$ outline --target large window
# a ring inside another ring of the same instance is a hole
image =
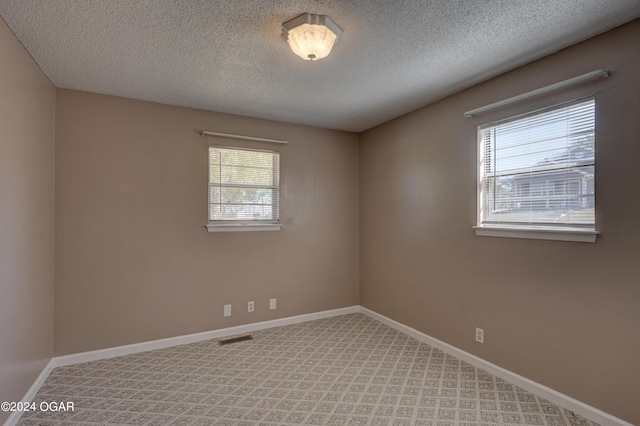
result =
[[[478,170],[479,174],[478,199],[478,229],[542,230],[548,233],[586,232],[595,238],[595,101],[591,98],[480,127],[478,133]]]
[[[279,197],[279,153],[276,152],[209,146],[209,231],[228,230],[255,229],[256,225],[262,230],[277,228],[279,213],[278,203]]]

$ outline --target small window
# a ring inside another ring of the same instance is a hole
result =
[[[478,224],[475,228],[478,235],[569,240],[583,241],[584,236],[595,241],[595,191],[594,183],[595,165],[595,101],[591,98],[480,127],[478,133]],[[495,235],[492,230],[509,231],[500,235]],[[516,231],[531,231],[535,234],[520,233]],[[573,239],[572,234],[578,234],[578,239]]]
[[[209,231],[270,230],[276,230],[280,229],[279,220],[279,153],[270,151],[254,150],[209,146],[209,188],[208,201],[209,205],[208,214],[209,223],[207,227]]]

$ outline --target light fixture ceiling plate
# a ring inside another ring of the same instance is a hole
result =
[[[326,15],[321,15],[305,13],[287,22],[283,23],[283,27],[282,36],[286,39],[290,30],[304,24],[319,25],[323,25],[330,29],[336,36],[335,44],[338,42],[343,31],[341,28]]]

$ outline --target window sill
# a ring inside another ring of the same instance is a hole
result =
[[[594,230],[586,230],[566,228],[528,228],[511,226],[473,226],[476,236],[483,236],[509,238],[534,239],[581,242],[594,243],[599,232]]]
[[[206,225],[207,231],[210,232],[233,232],[256,231],[278,231],[282,228],[282,224],[266,224],[262,223],[260,224],[210,224]]]

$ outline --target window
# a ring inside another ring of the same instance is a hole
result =
[[[279,230],[279,152],[209,146],[209,223],[207,227],[209,231],[268,230]]]
[[[594,184],[595,162],[595,99],[589,98],[496,123],[481,126],[478,131],[478,224],[475,228],[477,235],[580,241],[595,241],[595,189]]]

